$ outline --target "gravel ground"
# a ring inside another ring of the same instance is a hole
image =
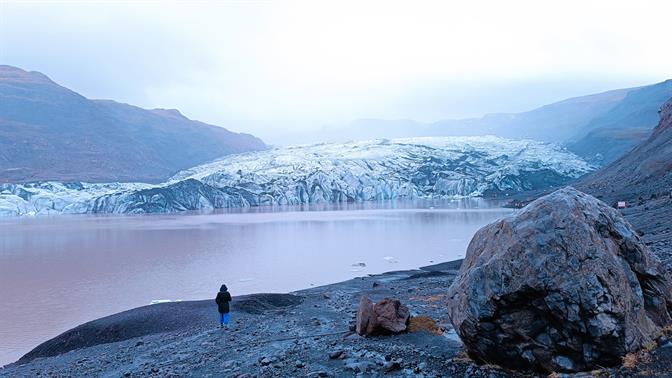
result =
[[[447,322],[444,293],[459,267],[459,261],[412,271],[395,272],[359,278],[340,283],[282,295],[254,295],[234,298],[231,323],[228,329],[219,329],[214,300],[158,304],[119,313],[78,327],[38,347],[20,361],[0,369],[0,376],[16,377],[44,375],[49,376],[257,376],[261,377],[288,376],[376,376],[386,374],[394,376],[466,376],[503,377],[511,375],[494,367],[473,365],[464,355],[461,344]],[[360,295],[367,295],[375,301],[388,297],[398,298],[411,309],[413,314],[429,316],[446,330],[437,334],[422,331],[394,336],[362,337],[350,332]]]
[[[523,376],[494,366],[479,366],[467,358],[447,319],[445,292],[456,274],[460,260],[411,271],[402,271],[358,278],[339,283],[286,294],[259,294],[234,298],[230,329],[219,329],[217,322],[216,307],[213,300],[157,304],[120,313],[85,324],[41,345],[18,362],[0,369],[1,377],[70,376],[107,377],[173,376],[276,377],[298,376],[315,377],[369,376],[485,377],[489,378]],[[392,336],[362,337],[350,332],[360,295],[367,295],[375,301],[388,297],[398,298],[409,307],[413,315],[425,315],[435,320],[442,329],[437,334],[423,331]],[[664,339],[659,347],[634,359],[635,363],[631,368],[619,367],[590,373],[585,376],[672,376],[672,344]]]

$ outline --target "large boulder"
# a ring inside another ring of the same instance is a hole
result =
[[[356,332],[360,335],[373,335],[394,334],[406,331],[410,316],[410,312],[408,308],[395,299],[386,298],[374,304],[368,297],[364,296],[360,300],[359,306],[356,318]]]
[[[567,372],[587,370],[597,366],[610,366],[620,362],[622,356],[652,342],[671,321],[672,295],[669,276],[619,212],[600,201],[571,187],[567,187],[534,201],[518,213],[486,226],[477,232],[471,242],[459,273],[449,290],[449,318],[468,351],[474,359],[513,368]]]

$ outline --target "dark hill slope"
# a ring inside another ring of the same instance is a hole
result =
[[[600,192],[607,198],[612,200],[623,199],[632,201],[642,197],[669,196],[672,186],[672,99],[664,104],[660,110],[660,121],[648,139],[636,147],[630,152],[608,166],[590,175],[583,180],[582,185],[587,190]]]
[[[568,145],[569,149],[583,157],[606,164],[614,161],[628,151],[647,139],[652,129],[658,122],[658,110],[672,95],[672,79],[656,84],[634,89],[627,93],[624,99],[607,112],[595,118],[587,124],[583,133],[576,141]]]
[[[229,154],[262,149],[266,147],[262,141],[250,135],[234,133],[223,128],[188,119],[175,110],[148,110],[112,101],[90,100],[53,82],[46,76],[37,72],[29,72],[10,66],[0,66],[0,182],[21,182],[50,180],[103,182],[108,181],[135,181],[160,182],[178,171]]]
[[[643,233],[645,239],[672,268],[672,99],[663,105],[660,111],[660,120],[649,138],[625,155],[608,166],[586,177],[577,184],[578,188],[610,203],[618,201],[627,201],[629,207],[623,211],[630,222]]]

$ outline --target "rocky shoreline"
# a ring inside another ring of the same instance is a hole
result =
[[[479,365],[468,358],[462,345],[449,323],[446,308],[446,289],[453,281],[461,264],[460,260],[407,271],[399,271],[357,278],[342,282],[286,294],[259,294],[235,297],[232,306],[232,323],[228,330],[218,328],[216,308],[213,300],[155,304],[134,309],[93,321],[75,328],[39,346],[17,362],[0,369],[1,377],[68,376],[129,377],[211,376],[254,377],[306,376],[311,377],[363,376],[421,376],[510,377],[535,375],[512,372],[492,365]],[[390,336],[362,337],[352,331],[358,303],[363,294],[375,301],[388,297],[397,298],[409,308],[413,316],[423,315],[432,319],[438,324],[438,333],[421,330]],[[624,366],[592,372],[593,376],[660,376],[672,374],[672,343],[661,339],[660,346],[652,350],[630,367]]]

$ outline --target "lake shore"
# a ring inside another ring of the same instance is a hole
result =
[[[43,375],[62,376],[222,376],[244,377],[392,375],[397,376],[461,376],[494,378],[525,375],[489,365],[480,365],[468,358],[447,317],[445,293],[459,270],[460,260],[420,268],[365,276],[323,286],[282,294],[256,294],[233,297],[232,323],[228,330],[218,329],[215,300],[162,303],[133,309],[86,323],[42,344],[18,361],[0,369],[0,376],[15,377]],[[436,321],[441,332],[412,332],[394,336],[360,337],[351,331],[359,299],[364,295],[376,301],[386,297],[397,298],[410,309],[412,316],[425,315]],[[672,376],[672,341],[663,337],[657,345],[639,355],[635,361],[589,373],[601,377]],[[660,224],[661,209],[670,207],[655,200],[623,210],[625,217],[644,233],[644,239],[656,255],[670,266],[669,230]]]
[[[478,199],[461,201],[419,201],[384,204],[367,204],[363,207],[289,211],[268,209],[264,212],[133,216],[71,216],[14,220],[0,219],[0,295],[4,305],[0,307],[0,366],[15,361],[37,345],[83,323],[160,300],[196,300],[212,296],[223,282],[237,295],[265,292],[288,292],[342,281],[362,275],[409,269],[437,262],[461,258],[471,237],[477,229],[512,211],[496,207],[488,201]]]
[[[0,376],[18,377],[42,375],[57,376],[207,376],[259,377],[302,376],[350,376],[354,375],[508,377],[521,375],[490,365],[478,365],[467,357],[447,318],[445,291],[457,273],[461,260],[414,269],[357,278],[334,284],[283,294],[257,294],[235,297],[232,306],[232,323],[227,330],[218,328],[215,300],[163,303],[137,308],[86,323],[42,344],[18,361],[0,369]],[[423,315],[434,319],[440,328],[438,332],[411,332],[393,336],[361,337],[351,331],[358,302],[363,294],[376,301],[386,297],[397,298],[411,310],[412,316]],[[648,372],[654,376],[672,372],[672,346],[669,342],[649,353],[647,360],[633,368],[618,367],[595,372],[596,376],[630,376]]]

